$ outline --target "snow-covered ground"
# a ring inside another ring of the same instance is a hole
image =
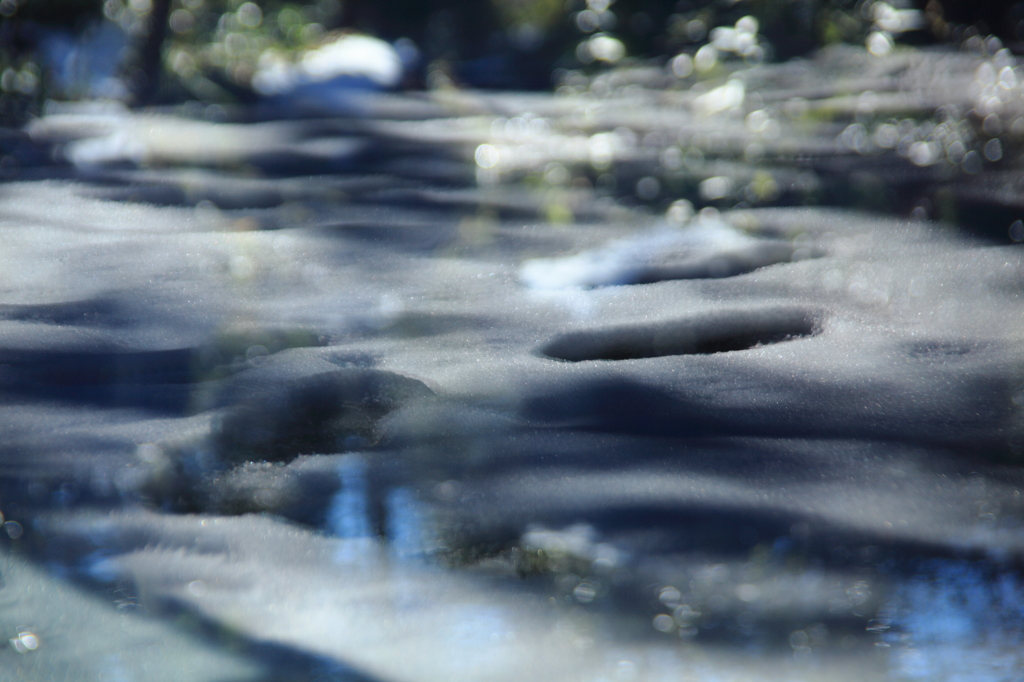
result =
[[[20,679],[65,679],[652,680],[1009,680],[1023,675],[1024,558],[1024,260],[1012,220],[982,239],[971,206],[1013,216],[1021,99],[1011,56],[896,51],[883,57],[834,50],[808,62],[742,69],[696,90],[668,70],[617,70],[559,96],[442,92],[431,95],[353,95],[365,117],[220,123],[172,115],[56,106],[22,138],[46,159],[0,187],[0,504],[6,530],[0,550],[0,666]]]

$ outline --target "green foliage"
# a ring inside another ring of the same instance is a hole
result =
[[[173,0],[168,20],[168,31],[163,53],[164,72],[171,80],[165,91],[176,86],[184,90],[183,96],[204,101],[229,101],[235,98],[238,91],[247,89],[261,57],[268,54],[284,55],[289,60],[299,50],[318,44],[328,32],[338,27],[341,17],[341,4],[336,0],[325,0],[304,4],[271,1],[258,3],[236,0]],[[130,33],[139,19],[132,0],[125,4],[120,0],[107,0],[107,17],[118,22]]]

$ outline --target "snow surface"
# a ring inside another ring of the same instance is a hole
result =
[[[40,119],[29,132],[76,167],[0,185],[0,499],[6,539],[0,551],[0,623],[11,643],[0,658],[32,676],[77,679],[280,679],[287,674],[363,680],[714,680],[1013,679],[1021,672],[1020,569],[1024,548],[1024,309],[1024,258],[1019,247],[982,241],[944,225],[839,208],[763,208],[703,213],[682,223],[600,199],[592,188],[557,189],[576,223],[549,221],[552,195],[478,177],[471,160],[490,129],[514,138],[516,128],[438,116],[448,105],[479,113],[483,99],[452,103],[396,98],[368,99],[379,119],[218,124],[151,115]],[[556,120],[558,99],[496,97],[488,106],[526,102]],[[140,659],[141,640],[158,648]]]

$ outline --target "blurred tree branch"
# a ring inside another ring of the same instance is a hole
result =
[[[152,7],[146,22],[146,26],[139,36],[135,48],[134,63],[126,74],[130,95],[130,104],[134,106],[144,106],[152,103],[158,91],[162,68],[162,59],[163,47],[167,34],[171,4],[171,0],[153,0]]]

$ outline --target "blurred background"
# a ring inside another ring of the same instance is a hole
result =
[[[0,180],[24,179],[28,167],[50,175],[65,167],[127,164],[151,167],[197,161],[152,152],[153,142],[123,119],[134,109],[212,123],[347,118],[332,135],[372,141],[372,152],[355,153],[350,144],[310,162],[308,140],[295,167],[271,167],[246,156],[245,173],[339,172],[406,174],[411,142],[432,161],[431,182],[484,186],[524,180],[561,197],[567,189],[590,188],[629,204],[664,214],[676,200],[723,209],[770,205],[833,205],[957,224],[1003,243],[1024,240],[1024,207],[1014,186],[1021,179],[1013,161],[1024,138],[1024,97],[1014,65],[1024,50],[1024,2],[976,3],[954,0],[322,0],[307,2],[232,0],[0,0]],[[437,120],[433,133],[401,131],[382,121]],[[559,200],[543,219],[569,220],[575,210]],[[551,101],[510,100],[502,93],[553,94]],[[78,115],[73,131],[52,114]],[[402,104],[379,95],[408,94]],[[95,114],[109,117],[97,129]]]
[[[751,62],[788,60],[832,43],[868,44],[958,42],[977,36],[993,35],[1018,54],[1024,34],[1024,2],[978,3],[954,0],[733,0],[321,0],[310,2],[225,0],[1,0],[0,11],[0,122],[10,127],[39,114],[44,100],[111,99],[135,106],[183,103],[248,103],[288,88],[311,72],[294,73],[315,50],[322,50],[315,68],[355,74],[365,87],[428,89],[454,87],[547,90],[558,87],[566,70],[593,72],[617,63],[664,63],[680,54],[694,59],[709,43]],[[731,45],[737,20],[749,15],[758,21],[746,45]],[[374,38],[324,57],[322,49],[354,35]]]

